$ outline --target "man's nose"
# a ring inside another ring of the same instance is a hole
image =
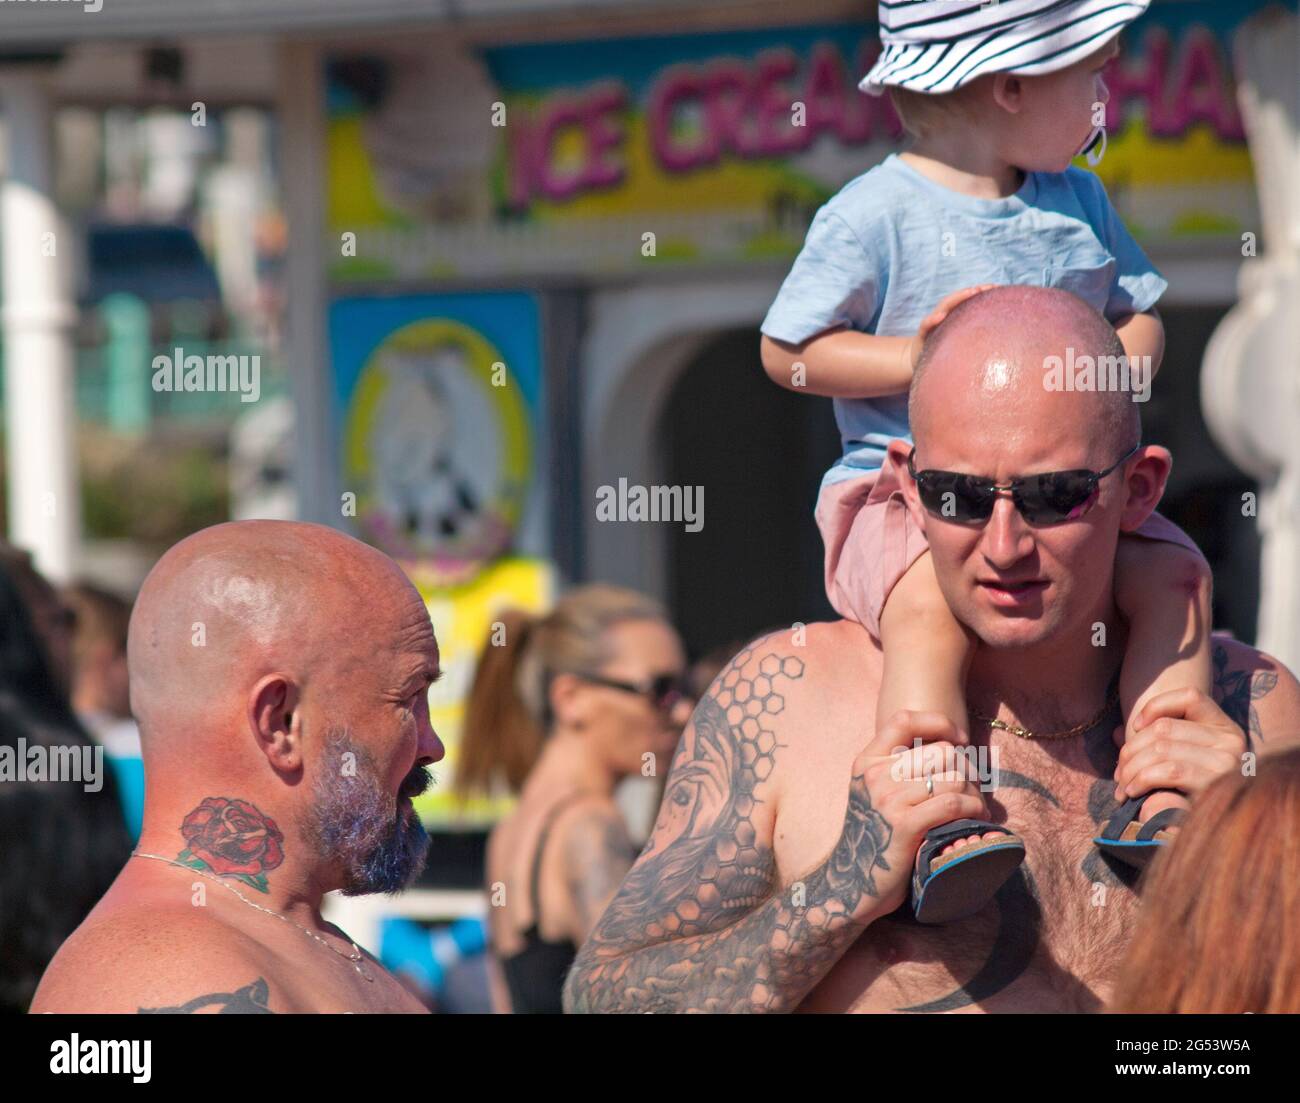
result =
[[[1017,509],[1009,493],[999,494],[990,518],[985,527],[982,542],[982,552],[991,564],[999,570],[1007,570],[1033,551],[1033,534]]]
[[[446,751],[444,745],[438,736],[426,714],[420,726],[417,747],[417,759],[420,764],[431,764],[439,761],[445,757]]]

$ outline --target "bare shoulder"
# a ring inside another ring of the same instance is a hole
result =
[[[661,853],[666,838],[675,839],[683,823],[697,828],[717,815],[739,817],[758,840],[769,838],[787,767],[801,761],[802,751],[793,748],[821,742],[832,714],[857,708],[868,697],[870,636],[859,625],[840,621],[795,626],[759,637],[740,650],[720,672],[704,694],[682,736],[665,789],[658,822],[644,853]]]
[[[631,867],[636,855],[636,849],[630,837],[624,817],[612,797],[593,796],[575,801],[560,814],[556,823],[557,853],[566,888],[565,898],[571,936],[576,943],[584,942]]]
[[[837,656],[850,658],[858,649],[874,647],[868,632],[860,625],[848,620],[839,619],[825,622],[797,623],[790,628],[777,630],[754,640],[740,654],[759,652],[806,658],[827,659]]]
[[[573,799],[555,816],[554,830],[560,834],[564,834],[576,824],[587,824],[617,821],[622,822],[622,816],[617,803],[612,794],[597,793],[592,792]]]
[[[265,1013],[293,1010],[277,980],[283,967],[265,947],[207,913],[206,909],[178,905],[120,908],[106,915],[93,914],[62,946],[45,973],[32,1004],[31,1012],[120,1013],[177,1012]]]
[[[710,692],[719,690],[719,703],[733,710],[733,716],[770,716],[784,743],[801,737],[821,739],[825,720],[845,706],[855,710],[869,705],[877,647],[863,627],[849,620],[796,625],[757,639],[734,658]]]
[[[573,801],[557,815],[553,829],[559,848],[571,865],[575,858],[608,848],[619,854],[632,848],[625,819],[612,794],[589,794]]]
[[[847,670],[866,667],[866,657],[875,646],[866,630],[850,620],[795,625],[757,638],[740,651],[722,671],[709,692],[751,678],[783,679],[787,682],[799,681],[819,688],[843,677]]]
[[[1213,696],[1225,713],[1247,733],[1251,743],[1300,741],[1300,683],[1292,672],[1278,660],[1242,642],[1226,637],[1215,636],[1212,641],[1213,681]]]

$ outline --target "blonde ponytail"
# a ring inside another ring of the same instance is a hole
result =
[[[519,792],[540,754],[550,720],[547,699],[551,678],[558,673],[593,674],[611,657],[606,632],[616,624],[630,620],[668,620],[660,604],[637,592],[605,584],[590,584],[572,590],[542,619],[514,609],[498,617],[504,627],[503,640],[490,639],[482,652],[469,697],[456,772],[456,791],[461,796],[490,791],[499,778],[514,792]]]

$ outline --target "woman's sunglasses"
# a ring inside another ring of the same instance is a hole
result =
[[[960,523],[985,522],[991,516],[999,492],[1009,491],[1016,508],[1028,523],[1035,525],[1056,525],[1081,517],[1093,502],[1100,480],[1116,470],[1142,446],[1138,443],[1104,471],[1097,472],[1085,469],[1050,472],[1018,478],[1003,486],[974,475],[936,470],[916,471],[914,464],[915,447],[908,456],[907,470],[917,485],[922,505],[935,517]]]
[[[669,711],[681,700],[690,697],[689,687],[684,677],[678,674],[665,674],[656,676],[640,684],[623,681],[598,675],[583,674],[577,676],[589,683],[619,690],[648,698],[653,706],[663,711]]]

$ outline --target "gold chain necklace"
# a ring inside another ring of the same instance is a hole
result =
[[[351,963],[362,978],[373,983],[375,977],[361,968],[360,962],[365,959],[356,942],[349,940],[352,947],[352,954],[346,954],[332,945],[318,934],[280,913],[257,904],[246,897],[231,885],[212,874],[166,857],[133,849],[132,856],[157,860],[203,876],[227,889],[252,908],[273,916],[295,927],[318,942],[331,952]]]
[[[1091,730],[1112,710],[1119,700],[1119,695],[1117,690],[1110,695],[1100,712],[1087,721],[1067,730],[1059,732],[1036,734],[1025,728],[1010,724],[1003,720],[972,712],[972,718],[987,724],[993,729],[1002,730],[1023,739],[1040,739],[1053,740],[1070,738]]]

